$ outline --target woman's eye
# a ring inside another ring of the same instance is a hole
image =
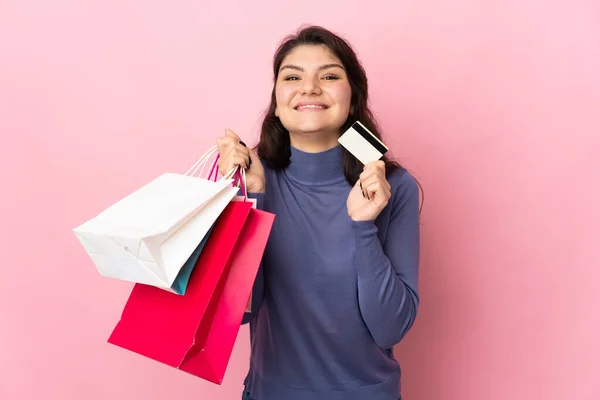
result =
[[[322,78],[325,80],[336,80],[340,79],[338,76],[334,75],[327,75]],[[297,81],[301,79],[297,76],[288,76],[283,79],[285,81]]]

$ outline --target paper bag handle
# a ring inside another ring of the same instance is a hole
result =
[[[206,165],[210,158],[216,154],[218,155],[218,148],[215,144],[205,152],[188,170],[184,175],[189,176],[196,176],[200,168],[200,172],[199,177],[203,176]]]
[[[247,190],[246,173],[245,169],[238,166],[236,166],[225,175],[224,175],[223,179],[234,179],[233,185],[241,187],[243,197],[247,200]],[[213,179],[216,183],[219,169],[217,164],[221,154],[217,154],[217,156],[215,160],[207,178],[209,180]],[[212,176],[214,172],[214,177]]]
[[[213,179],[216,183],[218,175],[218,167],[217,163],[220,157],[218,152],[218,148],[215,144],[205,152],[188,170],[184,175],[189,176],[196,176],[199,169],[200,171],[199,177],[202,178],[204,171],[209,160],[216,154],[216,157],[208,176],[206,179],[210,181],[214,172],[214,177]],[[224,175],[222,179],[234,179],[234,186],[239,186],[242,190],[243,197],[247,199],[247,193],[246,189],[247,185],[246,178],[246,173],[243,168],[236,166],[230,170],[227,174]]]

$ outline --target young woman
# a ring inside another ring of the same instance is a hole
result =
[[[419,194],[417,182],[403,167],[386,159],[364,165],[338,144],[338,138],[357,119],[379,137],[379,129],[368,106],[367,77],[353,50],[343,39],[320,27],[308,27],[283,42],[274,57],[274,85],[270,106],[264,120],[256,153],[249,149],[231,130],[217,140],[220,156],[219,171],[229,171],[237,164],[246,170],[249,196],[257,199],[257,207],[277,215],[251,298],[251,312],[246,314],[243,323],[250,323],[251,357],[243,398],[255,400],[396,400],[400,398],[400,369],[392,349],[407,333],[415,321],[419,300],[417,288],[419,257]]]

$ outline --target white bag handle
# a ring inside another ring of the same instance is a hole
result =
[[[189,176],[195,176],[199,168],[202,168],[200,175],[201,177],[203,173],[205,166],[208,161],[218,150],[217,146],[214,145],[205,152],[188,170],[184,175]]]
[[[204,175],[204,171],[208,162],[214,155],[218,153],[218,147],[215,145],[210,148],[186,171],[185,176],[195,176],[200,168],[199,178]],[[237,166],[234,166],[228,173],[224,175],[221,179],[232,179],[235,175],[238,168],[240,168],[241,172],[242,180],[242,195],[247,199],[247,188],[246,173],[245,169]]]
[[[246,201],[247,199],[247,187],[246,174],[246,170],[243,168],[239,167],[241,172],[242,180],[241,184],[242,194],[242,195]],[[235,172],[235,167],[234,170]]]
[[[187,176],[194,176],[198,173],[198,169],[200,169],[199,177],[203,177],[205,168],[208,164],[208,162],[214,155],[218,153],[218,147],[215,145],[210,148],[203,154],[201,158],[196,161],[184,175]],[[229,173],[221,179],[229,179],[233,176],[235,172],[235,168]]]
[[[228,173],[224,175],[222,179],[233,179],[239,167],[241,178],[242,178],[241,182],[236,185],[236,186],[241,188],[242,190],[242,195],[247,201],[247,189],[246,170],[243,168],[239,166],[234,166]]]

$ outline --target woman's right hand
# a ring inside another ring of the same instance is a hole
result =
[[[227,129],[225,135],[217,139],[217,145],[220,156],[217,165],[221,174],[225,174],[232,170],[236,165],[246,170],[246,189],[248,193],[262,193],[265,189],[265,180],[264,169],[258,156],[252,150],[245,146],[238,136],[232,131]]]

